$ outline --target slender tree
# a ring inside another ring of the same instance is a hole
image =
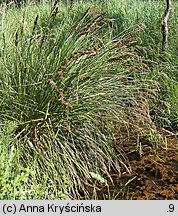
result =
[[[166,7],[165,11],[161,25],[162,25],[162,49],[165,50],[168,48],[168,22],[171,9],[172,3],[172,1],[170,0],[166,0]]]
[[[70,0],[70,8],[72,8],[74,4],[74,0]]]

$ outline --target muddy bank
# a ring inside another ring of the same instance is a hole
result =
[[[108,182],[109,186],[97,185],[97,193],[98,199],[103,199],[136,200],[159,200],[174,199],[178,199],[178,138],[174,135],[166,134],[167,146],[161,144],[156,153],[148,144],[144,149],[141,157],[137,151],[128,152],[128,157],[132,171],[130,174],[125,172],[123,172],[121,177],[115,173],[112,174],[112,182],[108,177]],[[93,188],[88,188],[89,193],[93,196]],[[109,190],[109,195],[107,194]]]

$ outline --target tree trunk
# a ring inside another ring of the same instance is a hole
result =
[[[163,18],[161,25],[162,25],[162,49],[165,50],[168,48],[168,21],[171,9],[172,3],[172,1],[170,0],[166,0],[166,8]]]
[[[72,8],[74,4],[74,0],[70,0],[70,8]]]

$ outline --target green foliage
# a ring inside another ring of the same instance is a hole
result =
[[[119,1],[113,0],[100,5],[98,1],[79,1],[71,8],[61,2],[55,5],[45,2],[38,4],[33,2],[18,9],[12,5],[1,14],[0,62],[0,122],[3,126],[0,138],[2,164],[0,168],[1,199],[57,199],[80,198],[81,190],[87,198],[88,194],[85,185],[89,181],[95,183],[107,184],[106,178],[101,177],[106,175],[110,177],[110,171],[120,172],[121,165],[128,170],[126,157],[119,145],[115,143],[114,134],[122,126],[126,127],[134,122],[139,115],[133,108],[142,99],[152,97],[151,106],[152,117],[157,125],[162,126],[169,123],[176,126],[178,122],[177,103],[177,79],[175,74],[177,69],[177,60],[175,56],[177,48],[171,45],[168,54],[162,54],[161,47],[160,19],[163,8],[159,1],[155,3],[148,1],[125,0]],[[174,25],[177,16],[171,15],[171,40],[176,41]],[[155,130],[150,127],[149,141],[154,145]],[[158,81],[160,90],[159,96],[155,94]],[[15,124],[6,125],[9,121]],[[133,180],[133,177],[123,188]],[[94,198],[98,197],[94,191]],[[101,10],[107,13],[100,13]]]
[[[27,184],[29,175],[33,174],[32,173],[30,169],[28,168],[21,167],[18,163],[18,155],[17,151],[14,146],[13,137],[13,132],[15,128],[15,124],[13,123],[9,123],[6,128],[0,131],[0,161],[1,159],[0,168],[0,199],[26,199],[26,198],[28,191],[27,187],[25,185]]]
[[[3,51],[0,77],[2,81],[1,85],[0,108],[1,121],[12,120],[17,122],[16,136],[22,140],[19,148],[22,153],[22,161],[28,167],[34,161],[41,168],[39,172],[53,177],[52,182],[56,181],[56,187],[62,187],[65,178],[74,196],[78,196],[78,188],[84,189],[83,179],[91,179],[89,173],[98,171],[102,174],[108,173],[109,166],[116,170],[120,169],[118,162],[122,163],[122,155],[118,157],[119,149],[113,145],[113,131],[116,124],[125,124],[130,115],[130,107],[137,99],[140,91],[148,91],[149,80],[146,84],[142,78],[142,74],[125,69],[133,64],[143,64],[126,39],[132,40],[132,34],[127,32],[111,41],[107,30],[110,19],[105,18],[103,14],[99,13],[93,8],[89,9],[82,15],[72,22],[68,15],[62,18],[57,12],[59,7],[55,6],[47,16],[35,15],[33,26],[24,24],[28,21],[26,15],[28,11],[24,9],[21,24],[15,29],[11,31],[11,39],[7,45],[6,35],[3,44]],[[129,81],[128,77],[133,77],[134,82]]]
[[[90,172],[90,174],[92,177],[93,178],[100,182],[102,184],[107,184],[107,180],[105,179],[100,175],[96,173],[92,172]]]
[[[26,167],[21,164],[19,159],[20,155],[19,149],[17,147],[17,140],[13,137],[13,133],[17,125],[13,122],[9,122],[0,132],[0,161],[1,159],[0,168],[0,200],[13,200],[36,199],[66,199],[67,197],[66,186],[67,185],[63,184],[63,192],[59,189],[55,191],[51,189],[54,187],[54,186],[48,176],[46,175],[41,176],[40,181],[37,182],[36,178],[38,169],[34,161],[31,166]]]

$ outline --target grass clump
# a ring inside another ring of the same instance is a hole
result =
[[[17,140],[14,139],[14,135],[13,133],[16,126],[17,125],[12,122],[6,123],[6,127],[1,128],[0,135],[0,157],[1,161],[0,168],[0,199],[3,200],[14,200],[21,199],[19,200],[30,199],[42,199],[48,196],[49,196],[48,191],[46,191],[45,183],[45,179],[41,181],[41,184],[38,184],[35,180],[35,169],[23,166],[19,159],[19,153],[20,153],[16,147],[17,143],[16,144]],[[33,184],[31,181],[33,177]],[[33,166],[34,168],[34,163]]]
[[[19,163],[15,162],[17,154],[17,153],[14,147],[14,143],[12,143],[12,134],[15,125],[11,124],[10,123],[7,127],[6,131],[5,131],[1,129],[0,134],[0,156],[1,160],[0,171],[0,199],[23,199],[24,194],[22,189],[24,184],[22,183],[27,182],[29,171],[30,170],[22,169],[19,165],[18,167],[14,166],[14,161],[16,165]]]
[[[113,133],[122,125],[128,125],[136,113],[132,108],[145,94],[147,98],[150,94],[154,95],[154,91],[150,90],[151,81],[146,81],[144,73],[139,68],[147,68],[146,65],[136,52],[133,44],[139,42],[131,35],[141,29],[141,25],[112,39],[108,30],[111,20],[106,17],[94,8],[90,8],[77,19],[72,21],[68,15],[61,17],[56,4],[46,17],[39,13],[34,15],[34,20],[32,24],[26,25],[27,19],[27,8],[22,9],[21,23],[10,32],[8,39],[5,31],[1,43],[3,47],[1,56],[0,89],[0,120],[3,125],[8,121],[13,121],[17,124],[14,133],[17,140],[16,148],[20,151],[19,157],[22,164],[26,167],[35,167],[35,180],[40,184],[44,184],[49,196],[46,198],[80,198],[81,190],[84,194],[84,198],[88,196],[85,185],[89,183],[93,184],[91,173],[101,176],[110,176],[111,171],[121,172],[121,167],[125,167],[129,172],[129,166],[124,154],[115,143]],[[42,179],[46,179],[46,183],[41,183]],[[5,24],[8,17],[4,17]]]
[[[87,198],[91,197],[91,187],[93,197],[97,198],[97,186],[109,187],[108,182],[112,180],[112,173],[116,173],[120,176],[123,171],[132,172],[127,155],[136,150],[142,156],[144,146],[149,143],[156,152],[158,147],[157,143],[158,139],[163,140],[157,132],[157,128],[173,126],[175,129],[178,121],[177,114],[177,62],[176,57],[172,58],[177,48],[170,45],[170,50],[166,53],[162,53],[159,26],[163,6],[160,2],[131,0],[123,1],[117,1],[113,0],[104,5],[99,1],[86,2],[78,1],[71,8],[62,2],[53,4],[45,2],[37,4],[33,2],[18,8],[13,6],[2,13],[0,29],[2,33],[0,40],[1,47],[0,54],[0,121],[2,129],[1,156],[5,165],[1,167],[1,173],[5,173],[6,178],[2,183],[2,199],[54,199]],[[118,197],[119,193],[136,177],[132,177],[127,183],[123,184],[114,197]],[[15,122],[10,133],[6,132],[7,122]],[[171,39],[176,40],[174,36],[176,29],[170,31]],[[175,16],[171,16],[171,27],[175,22]],[[107,197],[112,197],[109,190]],[[11,167],[14,162],[16,164],[15,168]]]
[[[0,134],[0,157],[1,161],[0,168],[0,200],[26,200],[35,199],[33,200],[40,199],[67,199],[66,185],[64,184],[56,191],[51,188],[55,188],[54,184],[49,178],[48,173],[44,174],[40,178],[40,182],[37,178],[40,168],[35,160],[31,161],[31,166],[25,166],[25,163],[20,162],[23,155],[25,161],[29,155],[24,155],[21,148],[19,141],[14,135],[14,131],[17,126],[14,122],[8,122],[5,126],[1,127]]]

